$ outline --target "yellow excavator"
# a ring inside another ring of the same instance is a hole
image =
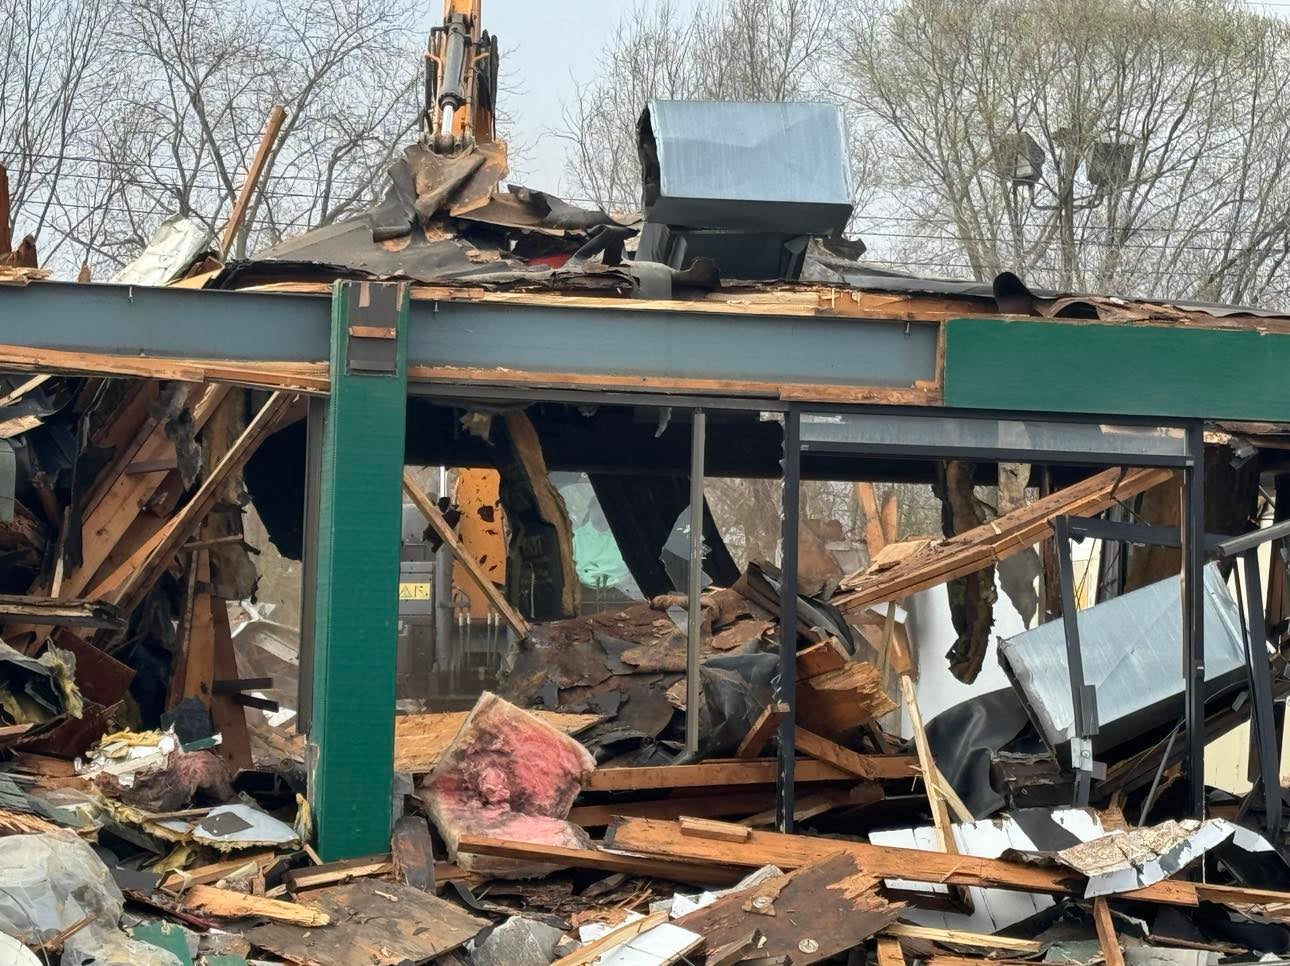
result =
[[[506,143],[497,139],[495,110],[498,85],[499,54],[496,39],[482,28],[481,0],[445,0],[443,23],[431,30],[426,51],[425,92],[422,144],[436,160],[424,164],[418,175],[418,194],[425,194],[427,188],[443,195],[439,199],[450,215],[460,215],[486,204],[507,169]]]

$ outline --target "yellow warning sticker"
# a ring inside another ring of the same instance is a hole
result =
[[[430,600],[430,591],[431,585],[427,582],[400,582],[399,587],[399,600]]]

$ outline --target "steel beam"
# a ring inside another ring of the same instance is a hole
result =
[[[609,299],[594,307],[413,299],[410,308],[408,359],[411,366],[555,373],[610,374],[620,377],[642,377],[904,388],[935,379],[939,324],[851,318],[687,310],[683,302],[673,311],[627,309]],[[329,301],[320,295],[44,282],[0,289],[0,344],[131,356],[258,361],[320,362],[329,358]]]
[[[704,489],[706,430],[706,414],[701,408],[692,413],[690,485],[688,601],[686,683],[685,745],[688,754],[697,754],[699,746],[700,714],[700,654],[702,615],[701,597],[703,566],[703,527],[705,500]]]
[[[393,774],[397,608],[406,399],[407,286],[393,283],[339,282],[335,284],[330,396],[323,435],[319,485],[312,700],[310,797],[316,826],[318,852],[328,861],[388,850]]]
[[[789,708],[779,724],[776,823],[778,831],[791,834],[794,825],[796,685],[797,623],[797,566],[800,506],[800,409],[791,406],[784,418],[780,604],[779,625],[779,673],[775,680],[774,699]]]
[[[1187,428],[1188,448],[1193,463],[1184,473],[1182,524],[1181,528],[1182,564],[1181,572],[1185,734],[1187,743],[1183,770],[1188,786],[1188,813],[1192,818],[1205,818],[1204,754],[1206,741],[1205,724],[1204,568],[1205,562],[1204,477],[1204,451],[1203,424],[1195,423]]]

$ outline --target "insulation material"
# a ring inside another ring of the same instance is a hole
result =
[[[514,877],[538,876],[550,871],[550,865],[456,853],[460,835],[479,835],[583,849],[590,844],[583,830],[564,820],[587,775],[596,766],[591,756],[575,739],[493,694],[483,694],[465,721],[452,744],[441,756],[435,768],[418,790],[448,847],[450,858],[468,871]]]

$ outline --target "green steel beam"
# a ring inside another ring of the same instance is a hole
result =
[[[944,399],[946,406],[994,410],[1267,421],[1290,421],[1290,392],[1286,391],[1286,374],[1290,372],[1290,334],[1196,327],[963,318],[946,322],[945,345]]]
[[[387,851],[389,844],[393,766],[397,600],[407,377],[408,287],[402,283],[336,282],[332,302],[331,391],[327,404],[319,469],[316,596],[310,734],[312,753],[310,789],[319,853],[328,861]]]

